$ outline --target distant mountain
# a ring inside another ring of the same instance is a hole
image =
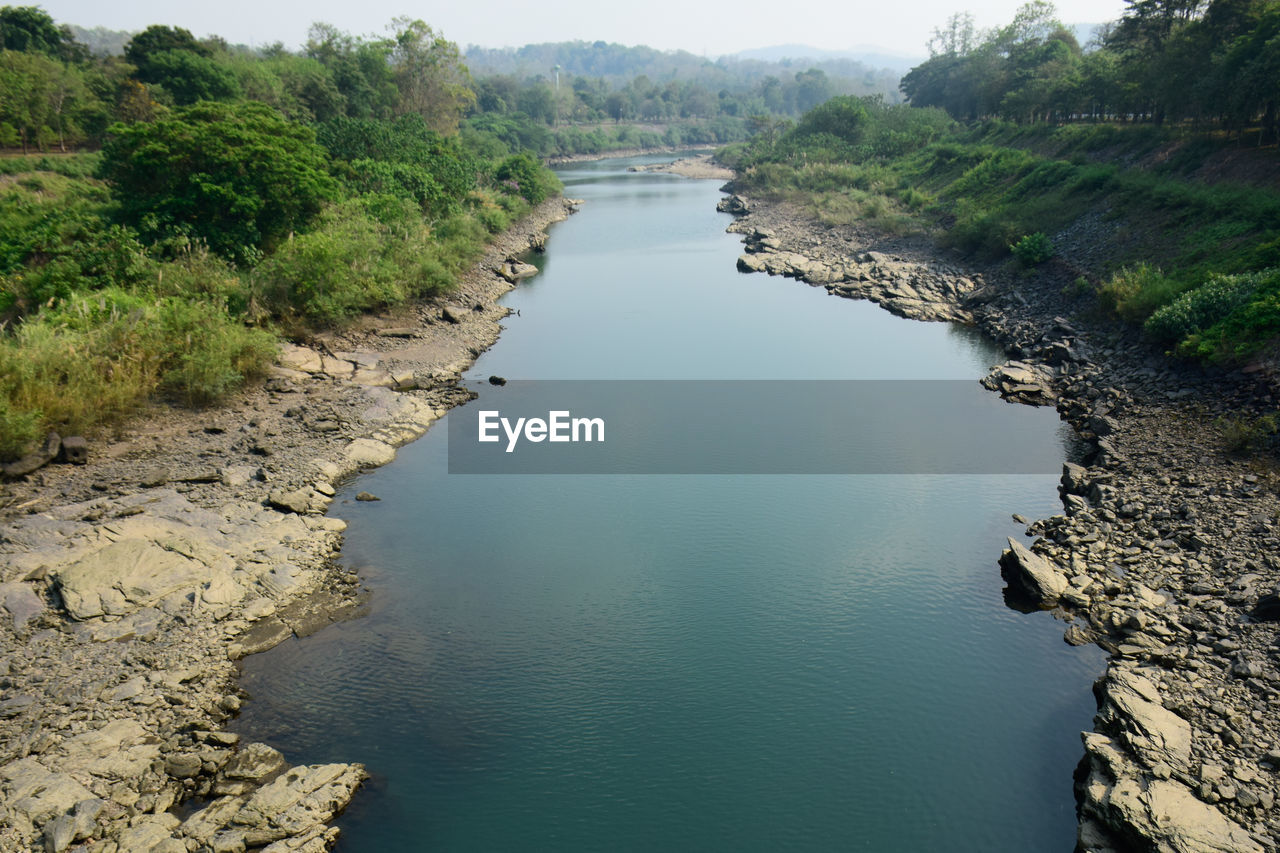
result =
[[[924,61],[926,56],[908,56],[886,52],[873,46],[862,45],[842,50],[828,50],[805,45],[787,44],[741,51],[731,56],[740,59],[751,59],[769,62],[797,61],[808,60],[815,61],[843,59],[852,60],[873,68],[887,68],[902,74]]]
[[[695,82],[714,93],[724,89],[735,92],[758,85],[771,77],[781,81],[795,81],[796,75],[811,69],[822,71],[832,84],[834,94],[883,95],[892,103],[902,98],[897,86],[902,73],[914,62],[898,59],[902,70],[883,64],[873,64],[835,54],[824,57],[766,60],[739,54],[712,59],[680,50],[661,51],[645,46],[629,46],[601,41],[575,41],[525,45],[518,48],[491,49],[473,45],[466,48],[465,62],[474,77],[500,75],[551,80],[557,67],[563,77],[602,78],[618,89],[642,74],[654,83]]]

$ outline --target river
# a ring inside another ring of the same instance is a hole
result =
[[[340,851],[727,850],[1013,851],[1074,849],[1072,775],[1094,709],[1088,685],[1102,667],[1100,650],[1068,648],[1059,621],[1006,608],[996,560],[1007,536],[1023,535],[1011,513],[1039,518],[1060,511],[1054,475],[449,475],[446,429],[440,424],[388,465],[347,485],[332,512],[350,522],[343,557],[373,591],[370,615],[245,660],[243,684],[252,696],[234,730],[280,747],[291,762],[363,761],[373,776],[341,821]],[[554,227],[540,274],[505,297],[513,313],[500,340],[467,375],[529,379],[948,379],[976,381],[1001,354],[971,329],[899,319],[870,304],[829,297],[821,288],[735,270],[740,243],[716,208],[717,183],[625,169],[646,157],[565,166],[566,194],[586,200],[579,214]],[[1008,407],[1052,444],[1051,470],[1066,454],[1067,439],[1053,411]],[[357,490],[375,493],[380,502],[354,502]]]

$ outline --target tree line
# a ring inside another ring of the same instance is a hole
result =
[[[902,89],[913,105],[941,107],[960,120],[999,117],[1023,123],[1073,121],[1186,122],[1238,131],[1260,126],[1259,142],[1275,142],[1280,135],[1280,3],[1276,0],[1127,0],[1123,17],[1103,27],[1094,40],[1084,47],[1058,19],[1053,4],[1037,0],[1023,6],[1008,25],[984,32],[977,31],[971,15],[959,12],[934,32],[928,61],[912,69],[902,80]]]

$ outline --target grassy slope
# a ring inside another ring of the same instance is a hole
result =
[[[1082,272],[1081,287],[1095,288],[1102,303],[1129,321],[1146,324],[1149,335],[1182,354],[1231,363],[1273,353],[1280,330],[1280,212],[1280,192],[1274,179],[1280,165],[1275,150],[1242,152],[1227,142],[1146,128],[1089,125],[1027,129],[998,124],[960,132],[905,153],[854,164],[791,157],[750,166],[742,181],[744,191],[801,201],[830,222],[863,218],[887,228],[939,230],[940,241],[985,259],[1000,259],[1023,237],[1041,232],[1056,240],[1058,251]]]

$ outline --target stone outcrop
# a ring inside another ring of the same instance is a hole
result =
[[[1009,547],[1000,558],[1002,573],[1008,583],[1017,589],[1018,593],[1042,607],[1051,607],[1057,603],[1069,585],[1065,577],[1045,559],[1029,550],[1019,542],[1010,537],[1008,541]]]

